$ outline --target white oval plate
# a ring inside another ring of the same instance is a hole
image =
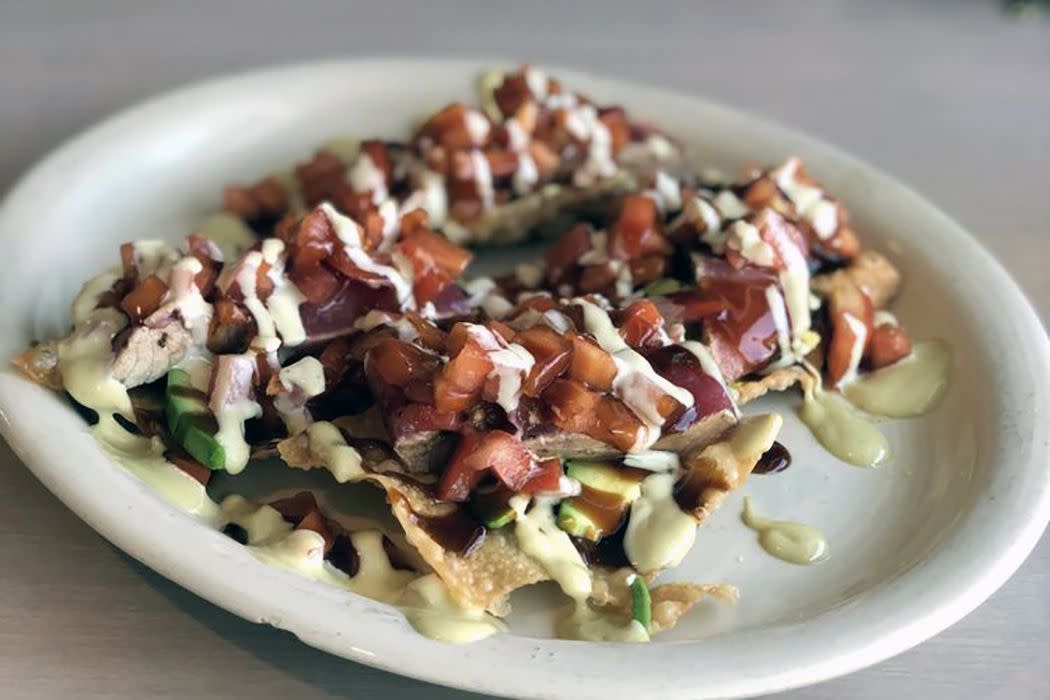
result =
[[[701,532],[695,549],[673,579],[734,582],[744,593],[737,606],[702,605],[656,643],[640,646],[549,640],[549,607],[559,599],[548,585],[515,596],[514,632],[468,646],[444,645],[416,635],[395,609],[258,564],[235,543],[173,509],[99,452],[79,418],[57,397],[7,370],[0,375],[2,433],[45,485],[104,537],[168,578],[244,618],[288,629],[310,645],[360,662],[443,684],[491,693],[534,698],[719,697],[757,694],[815,682],[877,662],[934,635],[982,602],[1016,569],[1038,540],[1050,513],[1047,429],[1050,419],[1050,349],[1038,318],[1003,269],[949,218],[899,183],[817,141],[703,100],[567,71],[554,71],[569,85],[654,119],[700,154],[703,163],[733,172],[745,162],[773,162],[795,152],[848,205],[865,243],[888,253],[902,266],[907,286],[895,309],[916,335],[949,339],[956,354],[952,387],[938,410],[923,419],[885,423],[896,456],[878,471],[845,466],[819,449],[793,416],[794,397],[778,397],[757,408],[783,410],[788,418],[784,440],[796,457],[785,474],[753,478],[745,488],[763,514],[812,523],[828,534],[832,558],[819,566],[797,567],[767,557],[738,519],[741,494],[735,494]],[[330,137],[342,134],[404,136],[415,117],[454,99],[471,99],[474,76],[487,65],[472,61],[386,60],[320,63],[252,73],[180,90],[113,117],[53,153],[22,180],[0,210],[0,241],[8,262],[0,286],[3,307],[0,357],[9,358],[34,339],[60,335],[68,324],[68,305],[83,279],[116,261],[118,243],[143,236],[178,240],[218,204],[222,185],[288,166]]]

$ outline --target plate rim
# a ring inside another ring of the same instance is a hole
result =
[[[540,698],[555,697],[564,692],[566,680],[589,684],[576,693],[581,697],[608,697],[608,693],[651,692],[655,686],[622,675],[603,688],[593,674],[566,679],[558,668],[567,658],[580,660],[582,648],[612,649],[608,657],[625,656],[625,646],[543,640],[506,636],[461,649],[460,657],[503,655],[554,647],[554,656],[521,675],[501,669],[503,680],[485,674],[462,676],[462,668],[431,663],[423,668],[400,662],[395,650],[408,649],[438,656],[437,650],[448,646],[422,639],[404,639],[393,632],[398,615],[379,604],[356,597],[348,603],[345,593],[260,564],[219,534],[198,524],[195,540],[212,548],[223,562],[261,569],[252,578],[261,578],[262,588],[237,601],[229,589],[197,570],[182,569],[170,552],[150,551],[144,539],[121,529],[121,520],[84,497],[55,465],[52,457],[91,440],[85,430],[63,446],[33,444],[40,436],[11,403],[30,383],[7,372],[0,379],[0,431],[24,464],[76,515],[117,546],[170,580],[240,617],[286,629],[310,645],[371,666],[436,683],[475,691]],[[879,630],[866,642],[799,665],[797,658],[742,677],[706,684],[703,671],[678,675],[682,683],[661,688],[661,697],[716,697],[753,695],[792,688],[843,675],[898,654],[945,629],[978,606],[1010,577],[1037,544],[1050,516],[1050,444],[1033,436],[1026,471],[1042,468],[1043,488],[1027,498],[1031,508],[1024,523],[1015,527],[1001,554],[987,561],[981,574],[906,624]],[[904,183],[840,149],[801,132],[697,95],[552,65],[550,70],[560,75],[619,86],[634,93],[688,101],[698,109],[732,119],[839,166],[863,171],[876,185],[922,209],[939,222],[937,231],[955,241],[1002,293],[1009,315],[1036,349],[1022,360],[1032,367],[1037,409],[1046,412],[1050,382],[1050,343],[1039,317],[1014,279],[983,246],[951,218]],[[0,206],[0,240],[9,233],[9,220],[37,200],[35,189],[58,175],[65,162],[93,151],[122,128],[152,117],[155,111],[183,101],[196,101],[211,92],[240,89],[251,83],[327,71],[378,70],[388,72],[435,65],[446,71],[461,71],[468,81],[478,66],[505,65],[512,61],[464,58],[444,59],[387,56],[311,61],[267,67],[209,78],[170,90],[115,113],[69,139],[41,159],[11,187]],[[393,644],[372,639],[374,649],[352,645],[346,636],[326,632],[294,610],[269,599],[271,591],[287,598],[291,592],[344,606],[379,633],[394,633]],[[130,504],[144,513],[169,521],[189,518],[152,496]],[[123,477],[122,494],[154,494],[123,470],[112,470]],[[671,657],[670,649],[711,644],[713,640],[655,645],[643,655],[653,657],[653,649]],[[749,646],[760,642],[758,634],[745,631],[733,634]],[[516,677],[533,685],[510,689],[506,684]],[[952,545],[953,531],[937,548]]]

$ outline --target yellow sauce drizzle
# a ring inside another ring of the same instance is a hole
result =
[[[889,417],[909,417],[921,415],[931,410],[938,402],[948,386],[951,363],[951,353],[948,344],[940,339],[916,343],[910,356],[892,365],[860,377],[845,388],[844,393],[852,404],[871,414]]]
[[[796,564],[805,565],[820,562],[828,557],[828,546],[824,535],[817,530],[807,525],[795,522],[766,519],[755,514],[749,498],[745,498],[741,519],[745,525],[758,533],[759,543],[766,552],[782,560]]]
[[[873,423],[858,412],[841,396],[822,390],[818,379],[810,377],[808,382],[804,382],[804,399],[800,414],[801,418],[821,444],[838,458],[857,466],[872,467],[884,462],[890,455],[889,444],[885,437]]]

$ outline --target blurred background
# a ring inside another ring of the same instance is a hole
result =
[[[171,87],[226,72],[321,57],[388,54],[486,56],[586,69],[708,97],[787,124],[837,145],[904,180],[961,222],[1008,267],[1047,322],[1050,314],[1050,15],[1046,2],[953,1],[901,2],[632,2],[572,3],[434,2],[179,2],[0,0],[0,193],[41,155],[100,118]],[[479,698],[400,678],[325,656],[272,629],[247,624],[160,579],[113,549],[65,509],[24,470],[8,446],[0,452],[0,694],[5,698],[272,698]],[[1050,698],[1050,545],[1045,540],[1014,578],[975,614],[913,651],[852,676],[781,696],[786,698],[981,697]]]

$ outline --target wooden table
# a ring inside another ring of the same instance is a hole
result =
[[[347,2],[297,3],[178,2],[147,10],[139,2],[7,2],[0,7],[0,191],[55,144],[113,111],[162,90],[209,75],[270,63],[334,55],[390,53],[494,55],[588,68],[709,96],[796,126],[842,146],[910,183],[957,218],[989,247],[1020,281],[1046,321],[1050,313],[1050,18],[1019,21],[1002,13],[998,2],[921,3],[734,3],[702,10],[689,3],[625,2],[540,8],[480,2],[417,8],[389,0],[380,6],[353,8]],[[373,698],[462,698],[468,696],[359,666],[310,650],[289,635],[235,618],[154,575],[108,545],[39,485],[7,446],[0,445],[0,696],[6,698]],[[810,698],[1050,698],[1050,542],[1047,538],[1008,584],[972,615],[920,647],[870,669],[783,697]]]

